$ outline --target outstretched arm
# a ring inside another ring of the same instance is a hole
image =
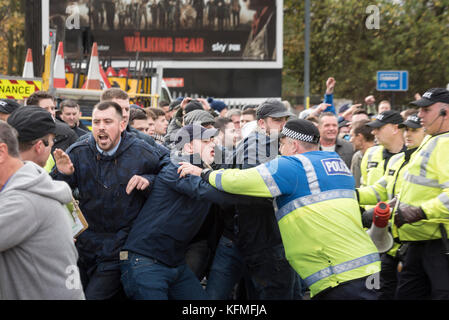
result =
[[[214,187],[222,191],[234,194],[245,195],[257,197],[263,197],[272,198],[280,195],[281,191],[265,165],[263,164],[253,168],[243,170],[235,169],[231,169],[214,171],[210,171],[203,179],[210,183]],[[190,174],[201,176],[202,169],[185,162],[181,162],[178,171],[181,177]]]

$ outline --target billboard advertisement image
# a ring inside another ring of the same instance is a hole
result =
[[[280,67],[281,38],[282,7],[274,0],[98,0],[70,1],[50,0],[50,27],[56,29],[59,36],[67,42],[83,30],[88,30],[92,41],[98,42],[99,54],[114,59],[124,59],[133,58],[138,52],[141,57],[147,57],[157,60],[162,60],[192,62],[209,61],[234,62],[267,62]],[[66,57],[76,57],[80,48],[74,40],[71,45],[66,45]]]

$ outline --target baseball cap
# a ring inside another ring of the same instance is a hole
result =
[[[432,88],[428,90],[423,94],[421,99],[412,102],[410,103],[419,107],[427,107],[437,102],[448,103],[449,105],[449,91],[443,88]]]
[[[367,126],[374,128],[379,128],[385,125],[386,124],[399,124],[403,122],[404,120],[400,114],[399,112],[392,110],[387,110],[377,115],[374,121],[367,123]]]
[[[408,116],[406,120],[400,124],[399,123],[399,128],[407,127],[412,128],[421,128],[422,126],[420,122],[421,119],[419,118],[417,114],[413,114],[409,116]]]
[[[350,122],[350,121],[343,119],[343,120],[338,122],[338,128],[349,126]]]
[[[286,137],[314,144],[318,144],[320,140],[320,134],[318,129],[311,121],[303,119],[293,119],[286,122],[284,126],[280,136],[281,138]]]
[[[191,124],[194,123],[198,123],[203,126],[205,126],[209,124],[213,124],[215,123],[215,119],[213,115],[209,112],[204,110],[194,110],[185,115],[184,120],[185,125]]]
[[[287,117],[292,116],[293,114],[289,112],[285,106],[281,101],[272,99],[269,99],[259,105],[256,110],[256,116],[258,120],[260,119],[264,119],[268,117],[276,118]]]
[[[0,113],[9,114],[10,114],[16,110],[17,108],[21,107],[21,105],[15,101],[10,99],[1,99],[0,102]]]
[[[338,110],[338,113],[342,113],[346,111],[350,108],[350,104],[349,103],[345,103],[347,104],[343,104]]]
[[[28,106],[19,108],[8,117],[7,122],[18,131],[18,140],[21,142],[27,142],[44,137],[48,134],[52,133],[54,134],[56,129],[56,125],[50,113],[41,107],[35,106]]]
[[[218,134],[219,130],[215,128],[207,129],[200,125],[196,124],[190,124],[185,126],[178,130],[176,134],[176,139],[175,139],[177,147],[181,147],[185,144],[190,142],[195,139],[204,140],[212,138]]]

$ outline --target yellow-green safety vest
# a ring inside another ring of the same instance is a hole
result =
[[[398,230],[399,237],[401,241],[418,241],[440,239],[441,235],[438,224],[442,223],[449,234],[449,215],[449,133],[447,132],[433,136],[426,136],[418,149],[412,156],[405,172],[398,198],[401,203],[417,207],[421,207],[426,215],[427,219],[421,220],[411,224],[404,224]]]
[[[405,163],[405,153],[403,152],[391,157],[388,163],[383,177],[378,180],[377,182],[370,186],[358,188],[359,199],[360,205],[374,205],[381,201],[389,201],[398,193],[401,187],[405,170],[409,164],[409,162]],[[397,228],[394,224],[394,212],[392,212],[390,220],[391,231],[394,238],[398,238]],[[401,247],[399,243],[395,242],[392,249],[390,249],[387,253],[392,256],[396,256],[398,248]]]
[[[367,149],[362,158],[361,163],[361,186],[368,186],[372,185],[381,178],[384,174],[384,161],[383,155],[384,147],[381,145],[377,145]]]

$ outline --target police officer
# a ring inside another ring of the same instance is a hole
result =
[[[410,243],[405,254],[403,269],[399,280],[397,294],[397,299],[449,299],[449,249],[447,237],[449,210],[449,163],[448,159],[449,141],[449,91],[442,88],[433,88],[424,93],[421,99],[411,102],[420,108],[418,114],[427,135],[411,159],[400,190],[393,223],[398,227],[399,240]]]
[[[294,119],[287,122],[282,130],[280,150],[283,156],[253,168],[244,170],[234,169],[216,171],[200,170],[186,163],[181,166],[181,175],[190,174],[199,174],[214,187],[227,192],[261,197],[274,198],[275,215],[278,222],[288,261],[305,282],[311,291],[311,297],[318,299],[377,299],[377,293],[368,285],[374,273],[380,272],[380,259],[377,249],[362,227],[357,199],[354,189],[354,180],[348,168],[336,152],[318,151],[319,131],[312,122],[301,119]]]
[[[369,148],[365,153],[362,159],[361,166],[362,186],[367,186],[372,185],[384,175],[385,169],[390,158],[395,154],[405,151],[406,149],[401,130],[397,127],[404,120],[398,111],[389,110],[383,112],[377,116],[375,120],[367,124],[367,125],[373,129],[372,132],[376,139],[379,145]]]
[[[411,157],[423,140],[426,134],[420,123],[420,118],[415,114],[411,114],[403,123],[399,124],[399,128],[404,128],[403,134],[407,151],[392,156],[387,166],[383,177],[371,186],[364,187],[357,190],[360,204],[365,205],[374,205],[380,201],[389,201],[398,193],[401,187],[405,172],[408,166]],[[399,275],[397,271],[400,260],[400,255],[398,255],[398,250],[400,246],[396,228],[393,225],[392,232],[395,242],[392,248],[387,252],[381,254],[382,265],[380,276],[380,294],[379,299],[384,300],[389,300],[394,299]],[[373,218],[373,209],[364,212],[362,220],[364,226],[370,228]],[[401,252],[405,250],[406,246],[402,246]]]

